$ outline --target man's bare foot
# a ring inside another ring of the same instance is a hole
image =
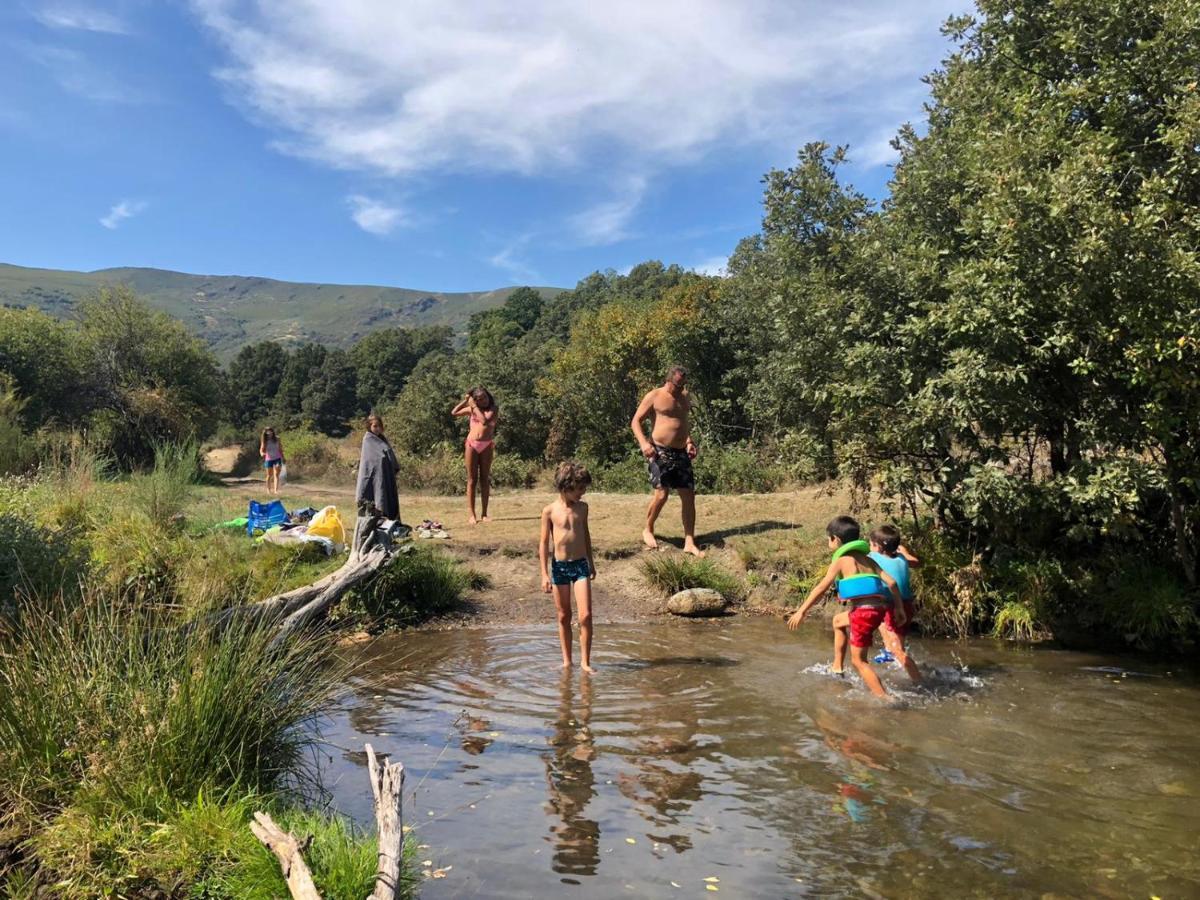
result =
[[[481,517],[480,521],[484,523],[489,523],[491,520],[489,516],[485,514]]]
[[[699,558],[705,557],[704,551],[700,550],[694,541],[686,540],[684,544],[683,551]]]
[[[468,517],[468,524],[473,526],[478,523],[477,517],[473,514]]]
[[[563,660],[562,667],[564,669],[569,669],[572,664],[571,660]]]
[[[658,545],[655,536],[649,528],[643,530],[642,538],[646,547],[650,549],[658,549]]]
[[[589,663],[585,663],[581,665],[581,670],[588,673],[593,674],[597,671]]]

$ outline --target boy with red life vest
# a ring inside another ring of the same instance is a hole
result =
[[[907,621],[896,581],[869,556],[870,545],[860,538],[859,522],[848,516],[838,516],[827,525],[829,547],[834,555],[825,577],[815,586],[799,609],[787,621],[788,628],[795,631],[803,621],[812,607],[836,583],[839,601],[849,604],[849,608],[835,616],[832,622],[834,633],[834,673],[842,674],[847,642],[850,646],[851,660],[870,692],[884,698],[888,693],[871,667],[867,654],[872,645],[874,632],[882,626],[890,609],[894,623],[901,626]],[[921,679],[913,661],[906,658],[905,669],[914,682]]]

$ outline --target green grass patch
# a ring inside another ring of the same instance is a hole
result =
[[[401,627],[417,623],[456,605],[467,591],[481,588],[490,583],[485,576],[466,567],[438,547],[414,546],[411,552],[401,554],[364,588],[352,592],[347,605],[350,612],[366,618],[369,628]]]
[[[639,569],[643,577],[652,588],[667,596],[689,588],[706,588],[714,590],[729,599],[742,599],[746,592],[745,583],[735,575],[709,558],[698,559],[686,554],[669,553],[648,555],[639,563]]]

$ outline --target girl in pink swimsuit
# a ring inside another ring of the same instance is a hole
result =
[[[454,417],[469,416],[469,431],[465,446],[465,461],[467,472],[467,499],[470,512],[468,522],[473,525],[477,523],[475,508],[476,485],[479,485],[482,510],[482,521],[489,522],[488,509],[490,490],[490,471],[495,452],[494,441],[498,417],[498,406],[489,391],[482,387],[475,387],[470,390],[451,412]]]

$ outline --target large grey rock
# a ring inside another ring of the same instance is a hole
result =
[[[724,612],[727,602],[723,596],[715,590],[703,588],[694,588],[681,591],[671,596],[667,602],[667,607],[670,612],[676,615],[698,617],[719,615]]]

